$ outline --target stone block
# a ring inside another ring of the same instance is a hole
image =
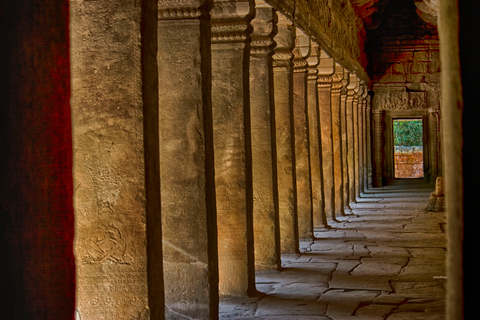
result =
[[[407,78],[405,74],[385,74],[379,78],[379,82],[394,82],[403,83],[407,81]]]
[[[399,52],[395,53],[396,59],[396,61],[413,61],[414,59],[414,53],[410,51],[406,52]]]
[[[440,55],[438,50],[430,50],[429,53],[429,61],[440,61]]]
[[[414,52],[414,61],[416,62],[420,62],[429,61],[429,52],[427,51],[418,51]]]
[[[396,64],[392,65],[391,72],[394,74],[404,74],[405,72],[405,68],[403,63],[394,63]]]
[[[416,73],[409,73],[406,75],[407,81],[407,82],[420,83],[425,81],[425,76],[424,74]]]
[[[411,64],[410,71],[412,73],[426,73],[427,71],[427,63],[423,62],[414,62]]]
[[[428,62],[428,69],[427,67],[428,73],[432,73],[439,72],[440,70],[440,61],[436,60],[438,61],[434,61]]]

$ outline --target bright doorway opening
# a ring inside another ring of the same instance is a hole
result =
[[[394,156],[395,178],[424,178],[423,155],[423,119],[397,119],[393,120],[394,146]]]

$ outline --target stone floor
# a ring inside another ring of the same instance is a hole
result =
[[[257,271],[257,289],[267,294],[257,298],[222,298],[220,305],[220,319],[227,319],[324,320],[364,319],[369,320],[444,320],[446,274],[445,265],[446,245],[444,212],[429,212],[425,211],[430,192],[434,189],[433,185],[417,184],[398,184],[369,191],[352,207],[354,214],[339,218],[339,222],[332,222],[329,230],[315,230],[315,242],[302,242],[302,255],[282,255],[283,271]]]

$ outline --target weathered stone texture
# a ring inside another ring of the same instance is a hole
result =
[[[216,215],[214,194],[213,159],[211,140],[212,136],[210,90],[210,43],[203,38],[210,26],[207,20],[201,17],[194,19],[184,19],[178,16],[168,15],[168,19],[160,19],[158,23],[159,117],[160,157],[163,246],[163,256],[167,318],[176,318],[180,315],[192,318],[214,318],[218,301],[218,281]],[[166,7],[160,6],[159,15],[169,10],[199,9],[178,6]]]
[[[144,173],[142,90],[140,56],[140,8],[130,1],[114,2],[97,1],[93,2],[71,1],[72,75],[72,115],[75,157],[74,163],[76,232],[75,249],[77,272],[77,309],[82,319],[99,319],[146,318],[148,311],[147,291],[146,250],[145,181]]]
[[[311,187],[311,181],[309,157],[308,123],[307,114],[307,67],[308,63],[305,59],[310,53],[310,39],[297,29],[296,32],[296,45],[294,50],[293,69],[293,116],[294,136],[295,166],[297,210],[299,235],[299,239],[313,239],[313,234],[312,210]]]
[[[319,57],[320,51],[317,44],[312,42],[311,54],[307,59],[308,65],[307,88],[307,108],[309,132],[309,146],[310,166],[311,178],[312,200],[312,218],[314,227],[327,227],[327,221],[325,215],[325,205],[324,184],[321,148],[321,141],[318,94],[317,86]]]
[[[294,143],[292,123],[293,101],[293,67],[292,60],[293,56],[292,51],[294,47],[295,28],[290,21],[280,14],[278,14],[278,32],[274,39],[277,44],[273,58],[274,76],[275,112],[277,164],[278,195],[279,199],[279,210],[281,245],[281,251],[290,253],[297,252],[299,247],[298,232],[298,223],[295,205],[296,205],[294,186],[295,180],[293,143]]]
[[[344,75],[344,70],[340,65],[336,64],[335,67],[335,71],[332,77],[331,100],[332,133],[332,150],[333,172],[334,178],[333,182],[334,188],[333,192],[334,194],[334,212],[335,216],[342,214],[344,212],[343,201],[344,197],[343,190],[343,174],[342,151],[341,120],[340,113],[341,115],[341,93],[343,86],[342,82]]]
[[[334,179],[333,156],[332,123],[331,92],[332,86],[332,76],[335,70],[334,59],[327,56],[325,52],[321,51],[320,59],[320,63],[318,67],[319,75],[317,83],[318,98],[321,139],[322,161],[323,179],[325,207],[325,215],[330,219],[334,219],[335,204],[334,199]]]
[[[280,231],[279,226],[276,166],[274,102],[273,85],[273,62],[272,57],[274,44],[273,39],[276,32],[276,26],[277,16],[275,10],[261,0],[257,0],[255,11],[256,15],[251,23],[253,27],[250,62],[250,116],[252,159],[253,207],[255,258],[256,269],[269,268],[279,269],[281,265],[280,256]]]
[[[251,156],[246,148],[249,143],[249,131],[245,120],[249,106],[248,84],[249,48],[246,43],[249,38],[249,24],[254,8],[252,1],[216,1],[212,10],[212,95],[214,155],[215,161],[215,176],[217,207],[219,271],[219,293],[240,296],[255,291],[253,231],[251,172],[248,172],[251,160]]]

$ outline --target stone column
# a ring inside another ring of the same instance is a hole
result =
[[[342,152],[341,153],[343,177],[342,175],[343,187],[343,205],[344,203],[342,214],[351,214],[349,191],[349,177],[348,173],[347,150],[347,121],[346,110],[347,90],[347,86],[350,80],[350,73],[344,68],[344,74],[342,82],[343,85],[340,94],[340,121],[341,143]]]
[[[374,187],[379,187],[383,186],[382,178],[383,162],[383,128],[384,114],[383,110],[374,109],[373,112],[373,140],[372,145],[373,149],[372,170],[372,183]]]
[[[201,1],[196,5],[167,1],[160,1],[158,15],[158,80],[160,156],[163,246],[166,318],[176,318],[180,317],[210,319],[218,316],[218,273],[217,240],[213,160],[211,93],[209,84],[211,72],[210,45],[209,33],[210,25],[204,5],[206,1]]]
[[[155,89],[152,96],[148,96],[158,84],[155,80],[142,78],[142,47],[151,45],[156,51],[156,38],[150,43],[143,42],[149,37],[141,32],[142,7],[125,2],[85,1],[71,1],[70,6],[71,61],[73,149],[74,153],[73,171],[75,190],[74,200],[75,214],[75,251],[77,274],[77,316],[82,319],[145,319],[149,312],[147,268],[147,242],[149,246],[149,269],[157,282],[150,283],[156,294],[151,297],[159,300],[158,310],[151,310],[158,318],[163,318],[163,292],[162,275],[161,226],[159,216],[159,191],[158,152],[153,154],[144,149],[148,145],[158,146],[158,131],[144,131],[148,118],[158,123],[158,115],[155,103],[146,102],[149,98],[158,99]],[[153,10],[151,24],[155,36],[157,11]],[[153,176],[146,177],[145,171],[150,172]],[[156,73],[156,64],[150,66]]]
[[[363,92],[363,86],[359,84],[357,87],[358,91],[354,94],[353,107],[354,139],[354,168],[355,172],[354,173],[355,185],[354,193],[355,191],[354,198],[356,202],[360,197],[360,177],[361,179],[360,170],[360,159],[362,155],[360,145],[360,125],[361,127],[360,121],[359,110],[361,110],[361,96]]]
[[[254,256],[252,202],[251,160],[250,147],[249,106],[249,86],[250,20],[253,13],[253,1],[224,1],[216,0],[211,12],[212,20],[212,94],[214,154],[215,160],[215,185],[217,204],[218,245],[219,267],[219,291],[221,295],[231,295],[240,296],[255,293]]]
[[[280,254],[280,234],[278,212],[278,198],[276,182],[276,158],[275,141],[273,79],[273,62],[272,57],[275,44],[273,38],[276,31],[277,16],[275,10],[262,0],[256,0],[255,17],[251,23],[253,27],[250,62],[250,112],[251,134],[252,163],[253,203],[255,257],[256,269],[270,268],[279,269],[281,265]]]
[[[295,44],[295,28],[291,22],[282,14],[278,13],[278,32],[274,39],[277,44],[273,58],[274,74],[275,114],[276,136],[277,166],[280,229],[281,241],[281,252],[286,253],[299,252],[298,227],[296,209],[296,197],[294,187],[295,181],[293,144],[294,140],[293,135],[292,121],[293,117],[293,69],[292,60],[293,56],[292,51]]]
[[[316,43],[312,42],[311,52],[309,57],[307,58],[308,66],[307,89],[307,107],[308,121],[310,166],[312,193],[312,204],[313,224],[315,228],[327,228],[328,226],[325,214],[325,204],[323,181],[323,176],[321,152],[320,129],[319,113],[318,94],[317,86],[319,57],[320,53],[319,47]]]
[[[308,150],[309,152],[307,109],[307,63],[306,58],[310,53],[310,39],[306,36],[297,27],[296,32],[293,65],[293,113],[295,162],[295,166],[297,210],[299,239],[306,240],[313,240],[313,235],[312,206],[310,167]]]
[[[354,103],[356,91],[358,90],[358,79],[355,74],[350,74],[350,81],[347,87],[346,112],[347,155],[348,177],[348,199],[349,203],[356,201],[355,196],[355,144],[354,142],[355,138],[354,134],[355,130],[354,115],[354,110],[355,108]]]
[[[366,167],[367,171],[366,178],[367,178],[366,185],[366,189],[373,187],[372,180],[372,156],[373,152],[372,139],[373,134],[372,131],[372,116],[373,118],[371,107],[371,96],[369,93],[366,98],[366,114],[365,118],[366,122],[366,131],[365,129],[366,137]]]
[[[334,199],[335,195],[334,188],[333,148],[332,131],[332,115],[331,102],[332,76],[335,70],[335,64],[333,58],[331,58],[321,49],[320,62],[318,69],[318,80],[317,85],[319,105],[319,114],[321,134],[323,179],[324,185],[325,213],[326,217],[330,219],[334,219],[335,203]]]
[[[345,214],[344,209],[343,177],[342,148],[341,123],[340,112],[341,114],[341,93],[343,86],[344,69],[339,64],[335,64],[335,71],[332,77],[331,100],[332,131],[333,162],[333,167],[334,179],[333,183],[334,189],[333,191],[334,195],[334,213],[333,220],[336,216]]]
[[[430,175],[429,179],[434,179],[438,176],[441,176],[441,171],[438,169],[440,161],[439,162],[440,145],[438,137],[439,132],[438,128],[439,118],[439,114],[438,110],[434,109],[428,109],[428,131],[430,144],[429,142],[430,151],[429,149],[430,165]],[[425,148],[428,146],[422,146]]]
[[[367,163],[366,156],[367,152],[366,145],[366,99],[368,92],[367,87],[364,83],[362,86],[362,93],[360,97],[360,102],[358,110],[359,122],[359,150],[360,154],[359,161],[359,185],[360,183],[359,192],[360,192],[359,197],[364,193],[366,189],[367,173]]]

